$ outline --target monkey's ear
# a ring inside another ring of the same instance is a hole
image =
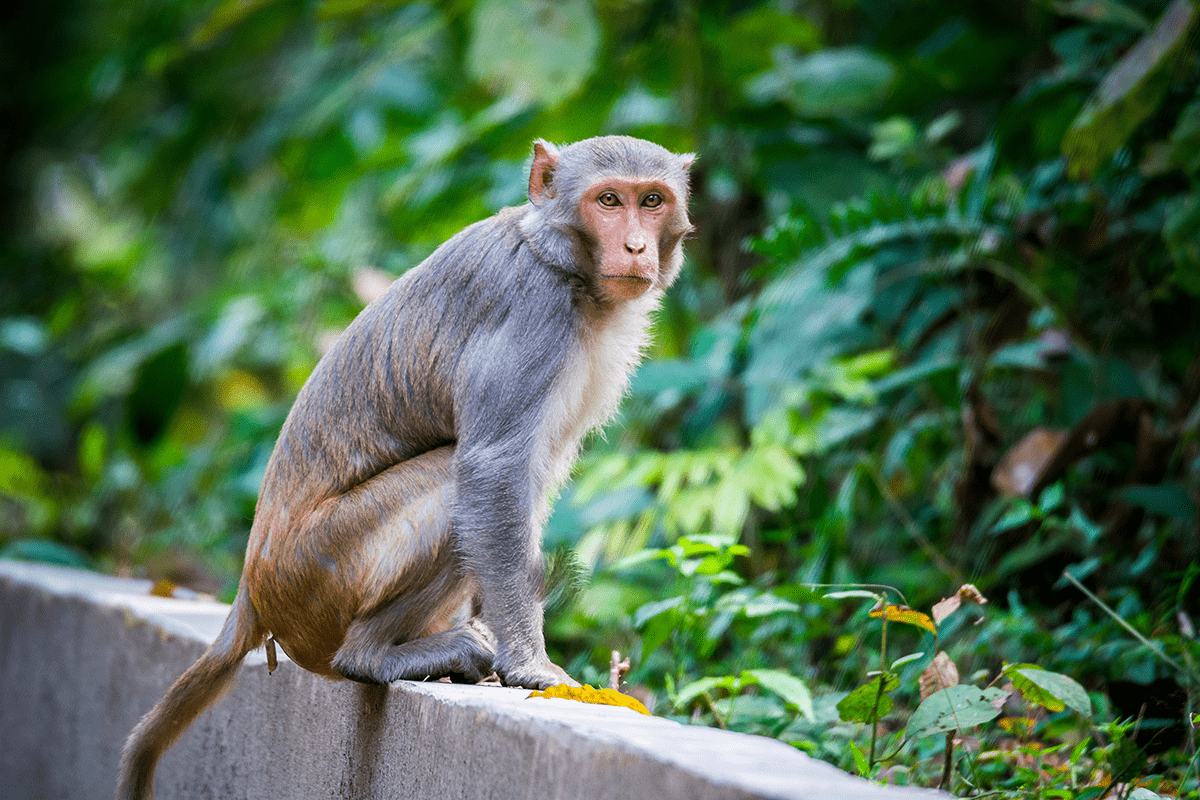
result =
[[[534,158],[530,173],[528,193],[530,201],[537,205],[555,196],[556,189],[553,183],[554,172],[558,164],[559,158],[558,150],[550,143],[542,139],[537,139],[534,143]]]
[[[689,171],[698,156],[694,153],[686,153],[678,156],[681,165],[685,171]]]

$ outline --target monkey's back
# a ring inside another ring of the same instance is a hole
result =
[[[566,344],[545,339],[572,326],[572,297],[569,276],[540,262],[525,247],[517,226],[527,207],[514,207],[467,227],[434,251],[428,258],[402,275],[385,292],[362,311],[319,362],[301,390],[284,425],[264,477],[258,515],[285,501],[295,516],[299,508],[346,491],[392,465],[458,440],[456,407],[462,404],[474,376],[499,368],[533,375],[549,371],[528,363],[561,360]],[[505,354],[491,352],[491,340],[519,330],[504,342]],[[276,486],[281,480],[293,489],[288,498],[274,498]],[[498,270],[496,263],[513,263],[516,269]],[[522,384],[532,403],[535,388]],[[304,497],[294,496],[297,484],[305,487]],[[515,295],[523,299],[517,307],[508,300]],[[497,407],[510,398],[495,398]]]

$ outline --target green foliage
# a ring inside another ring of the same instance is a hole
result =
[[[1074,174],[1091,175],[1127,141],[1130,136],[1157,108],[1168,91],[1171,75],[1177,68],[1181,54],[1188,46],[1196,18],[1196,9],[1188,2],[1181,0],[1168,8],[1154,30],[1150,32],[1112,68],[1073,123],[1063,144]]]
[[[783,102],[801,117],[834,117],[857,114],[867,111],[885,99],[895,76],[895,70],[886,58],[859,48],[828,48],[799,58],[786,49],[777,50],[773,55],[776,61],[772,69],[746,83],[745,91],[752,101],[764,105],[774,102]]]
[[[585,0],[566,0],[534,2],[520,2],[516,0],[481,0],[472,11],[471,25],[473,34],[468,53],[468,68],[473,78],[496,93],[553,107],[579,90],[595,66],[599,42],[599,25],[591,5]],[[539,54],[536,60],[528,57],[530,51]]]
[[[917,708],[909,719],[905,734],[910,738],[917,739],[940,732],[961,730],[982,724],[999,716],[1002,709],[995,707],[1007,697],[1006,693],[995,688],[981,689],[967,685],[949,686],[929,696]]]
[[[1010,665],[1002,672],[1012,681],[1015,688],[1024,699],[1052,711],[1061,711],[1068,707],[1086,716],[1090,716],[1092,712],[1091,702],[1082,686],[1067,676],[1047,671],[1029,663],[1021,665]]]
[[[219,0],[203,3],[25,5],[11,23],[4,183],[14,209],[0,254],[0,555],[149,575],[232,593],[262,471],[289,404],[330,339],[385,285],[462,227],[523,198],[530,142],[626,132],[696,153],[689,264],[669,295],[619,425],[590,444],[546,529],[548,544],[570,548],[561,585],[580,588],[578,602],[548,615],[549,644],[577,676],[602,684],[612,649],[636,654],[629,677],[664,714],[777,737],[866,775],[978,794],[1087,798],[1118,791],[1163,794],[1196,792],[1192,731],[1200,653],[1194,629],[1200,496],[1200,78],[1193,0],[1073,0],[1016,7],[874,0],[853,5],[635,0],[275,3]],[[964,612],[920,614],[968,578],[993,603]],[[942,653],[965,677],[922,696],[921,675]],[[974,723],[1008,685],[1025,711]]]
[[[899,677],[889,673],[876,676],[852,691],[839,701],[836,706],[842,721],[874,724],[890,714],[893,708],[893,701],[888,693],[893,691],[899,687]]]

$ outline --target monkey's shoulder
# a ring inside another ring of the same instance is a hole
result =
[[[487,325],[492,316],[555,314],[565,311],[572,304],[573,290],[571,275],[543,261],[528,244],[520,226],[529,206],[505,208],[495,215],[468,226],[440,246],[423,261],[406,272],[381,299],[372,316],[401,318],[434,309],[443,316]]]
[[[425,273],[475,272],[494,264],[511,261],[522,243],[519,222],[526,212],[526,206],[506,208],[494,215],[467,226],[438,247],[420,264],[414,268],[418,275]]]

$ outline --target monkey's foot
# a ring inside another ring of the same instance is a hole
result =
[[[476,683],[493,672],[494,648],[489,632],[481,625],[469,621],[445,631],[399,644],[350,647],[350,636],[335,656],[333,666],[343,677],[366,683],[389,683],[396,680],[423,680],[450,677],[453,682]]]
[[[533,689],[545,689],[552,686],[564,684],[577,687],[581,685],[568,675],[563,669],[547,659],[545,659],[503,670],[498,665],[496,670],[505,686]]]

